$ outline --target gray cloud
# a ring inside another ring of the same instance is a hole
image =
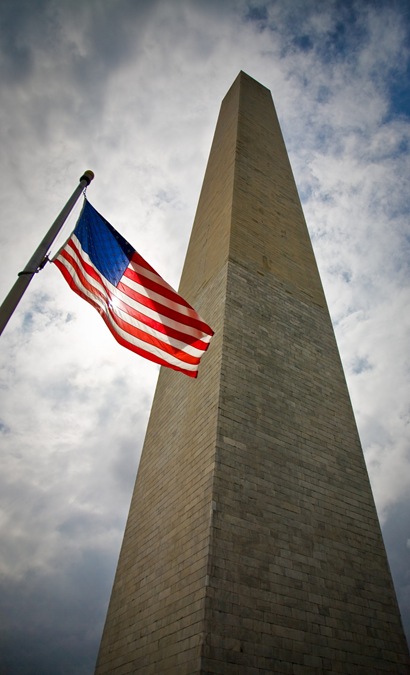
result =
[[[43,2],[3,3],[1,9],[0,50],[3,103],[0,113],[0,187],[2,261],[0,289],[4,295],[87,167],[94,169],[97,177],[88,190],[90,200],[170,283],[177,286],[220,102],[239,70],[245,70],[272,90],[298,184],[335,327],[406,626],[410,610],[406,571],[409,476],[409,281],[408,192],[410,125],[406,108],[392,108],[391,86],[408,66],[409,24],[405,3],[328,2],[324,12],[313,2],[132,2]],[[70,292],[56,269],[49,265],[35,279],[3,336],[0,361],[3,464],[0,480],[0,600],[2,659],[12,673],[91,674],[158,370],[115,344],[97,313]],[[76,220],[72,215],[60,244]]]
[[[389,553],[389,561],[392,573],[394,577],[396,589],[401,599],[401,609],[402,619],[407,635],[410,636],[410,551],[407,545],[410,529],[410,501],[408,497],[404,497],[393,505],[389,512],[388,517],[384,525],[383,532],[386,547]]]
[[[5,673],[56,675],[70,673],[84,674],[93,672],[110,586],[109,582],[111,570],[117,560],[105,554],[84,548],[79,555],[59,556],[46,573],[36,570],[28,572],[23,579],[0,583],[1,606],[3,619],[0,634],[0,669]]]

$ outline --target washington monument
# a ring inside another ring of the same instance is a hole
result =
[[[222,102],[179,289],[216,333],[201,363],[198,381],[164,368],[160,372],[97,663],[97,675],[140,673],[147,675],[236,675],[341,673],[345,675],[410,674],[408,651],[363,455],[327,306],[290,164],[269,90],[241,71]]]

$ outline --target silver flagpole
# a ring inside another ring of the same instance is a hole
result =
[[[23,271],[18,274],[18,278],[0,308],[0,336],[22,297],[32,278],[48,261],[47,254],[53,242],[85,187],[88,186],[94,177],[94,173],[88,169],[81,177],[78,185],[40,244],[27,264]]]

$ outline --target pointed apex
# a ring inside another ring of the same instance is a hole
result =
[[[235,86],[234,85],[238,84],[238,85],[242,84],[246,82],[249,84],[253,84],[268,90],[269,92],[269,89],[264,85],[247,73],[242,70],[240,70],[231,87],[231,88]]]

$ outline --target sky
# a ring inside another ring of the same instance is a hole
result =
[[[171,285],[177,288],[221,101],[241,69],[272,90],[320,271],[349,388],[406,632],[410,639],[410,229],[410,7],[407,1],[227,0],[86,0],[16,0],[0,3],[0,251],[0,301],[4,298],[86,170],[91,168],[96,175],[87,192],[88,199]],[[48,265],[34,279],[2,336],[0,356],[0,422],[1,444],[0,499],[0,672],[15,675],[90,675],[93,671],[159,367],[118,346],[96,312],[69,289],[55,265]],[[55,253],[74,228],[81,199],[51,251]]]

